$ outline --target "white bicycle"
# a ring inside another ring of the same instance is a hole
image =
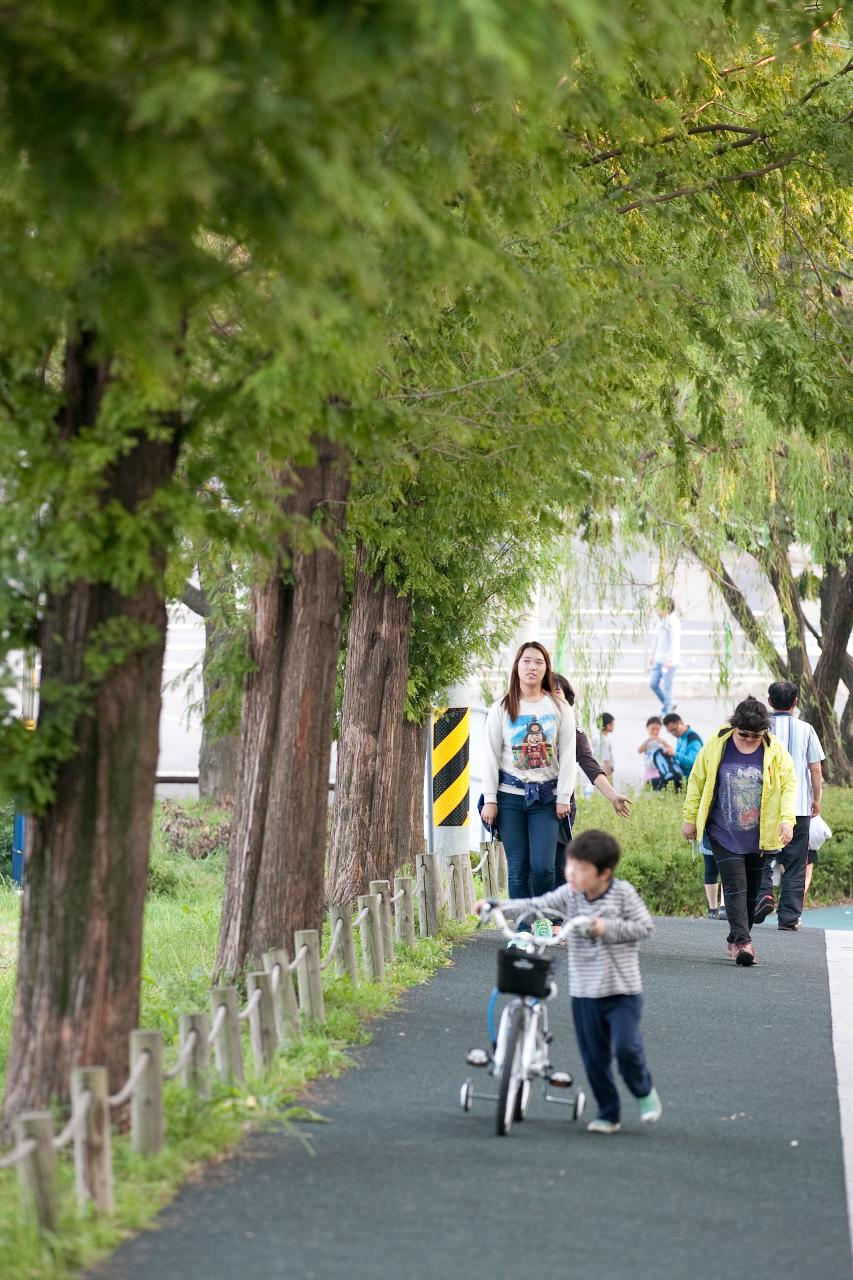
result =
[[[488,1068],[498,1082],[497,1095],[475,1093],[472,1079],[467,1079],[461,1087],[460,1102],[464,1111],[471,1112],[475,1098],[497,1102],[496,1129],[499,1136],[508,1136],[514,1121],[522,1121],[526,1117],[534,1079],[543,1079],[545,1101],[570,1106],[572,1120],[577,1120],[585,1108],[585,1093],[579,1088],[572,1098],[552,1097],[548,1087],[570,1089],[574,1081],[569,1073],[555,1071],[550,1061],[549,1047],[552,1040],[548,1027],[547,1003],[558,993],[552,976],[553,960],[543,955],[546,950],[559,944],[573,931],[585,927],[578,918],[564,925],[549,938],[514,932],[494,900],[489,900],[481,910],[480,924],[492,921],[512,945],[498,951],[497,981],[489,1002],[488,1021],[492,1050],[473,1048],[466,1053],[466,1062],[473,1067]],[[512,995],[502,1012],[496,1035],[494,1029],[494,1008],[499,993]]]

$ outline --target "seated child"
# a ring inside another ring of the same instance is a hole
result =
[[[654,1124],[661,1116],[662,1106],[646,1062],[641,1026],[642,992],[637,943],[651,935],[654,925],[646,907],[633,885],[612,875],[621,854],[618,842],[604,831],[587,829],[567,845],[567,884],[539,897],[513,900],[499,904],[508,916],[532,907],[571,919],[585,916],[584,931],[569,934],[569,989],[579,1050],[598,1108],[598,1116],[586,1126],[591,1133],[612,1134],[620,1129],[620,1099],[611,1068],[614,1055],[626,1087],[637,1100],[642,1124]]]

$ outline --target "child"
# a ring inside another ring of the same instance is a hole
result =
[[[645,905],[633,885],[612,875],[621,855],[618,842],[606,832],[594,829],[583,832],[567,846],[567,884],[543,896],[500,903],[507,914],[516,914],[531,906],[566,918],[585,917],[584,931],[569,934],[569,971],[573,1018],[580,1052],[598,1108],[598,1116],[586,1127],[593,1133],[612,1134],[620,1130],[620,1099],[610,1064],[615,1055],[624,1083],[638,1101],[641,1123],[653,1124],[661,1117],[662,1105],[648,1068],[640,1025],[642,994],[637,942],[650,936],[654,926]]]
[[[648,737],[638,746],[638,752],[645,755],[645,760],[642,777],[643,784],[649,784],[653,790],[662,790],[672,781],[676,792],[680,790],[683,776],[679,767],[668,758],[661,734],[663,726],[660,717],[652,716],[646,722]]]

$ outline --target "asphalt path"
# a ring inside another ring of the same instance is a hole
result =
[[[458,1105],[459,1084],[469,1074],[485,1092],[494,1087],[491,1078],[464,1065],[465,1048],[486,1043],[485,1006],[493,978],[497,940],[489,933],[456,950],[453,966],[409,994],[400,1010],[377,1024],[372,1043],[359,1053],[361,1068],[315,1086],[306,1101],[329,1122],[300,1124],[299,1135],[280,1131],[254,1134],[234,1157],[206,1171],[159,1215],[154,1229],[128,1242],[92,1275],[102,1280],[169,1280],[175,1276],[223,1280],[465,1280],[547,1273],[587,1280],[711,1280],[740,1275],[752,1280],[848,1280],[851,1264],[823,932],[816,929],[793,934],[757,929],[758,966],[739,970],[724,955],[725,924],[665,919],[641,949],[646,998],[644,1024],[650,1065],[665,1106],[662,1120],[649,1130],[639,1126],[633,1099],[624,1094],[623,1131],[611,1137],[593,1135],[535,1094],[527,1120],[504,1139],[494,1135],[494,1105],[481,1102],[466,1116]],[[551,1006],[555,1066],[582,1076],[567,1006],[564,960],[558,961],[561,992]]]

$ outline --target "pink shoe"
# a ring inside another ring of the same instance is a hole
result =
[[[736,963],[740,966],[745,967],[749,967],[755,964],[756,960],[756,954],[753,944],[750,942],[739,946],[736,957]]]
[[[731,959],[736,960],[740,949],[740,944],[727,942],[726,945],[727,954]]]

